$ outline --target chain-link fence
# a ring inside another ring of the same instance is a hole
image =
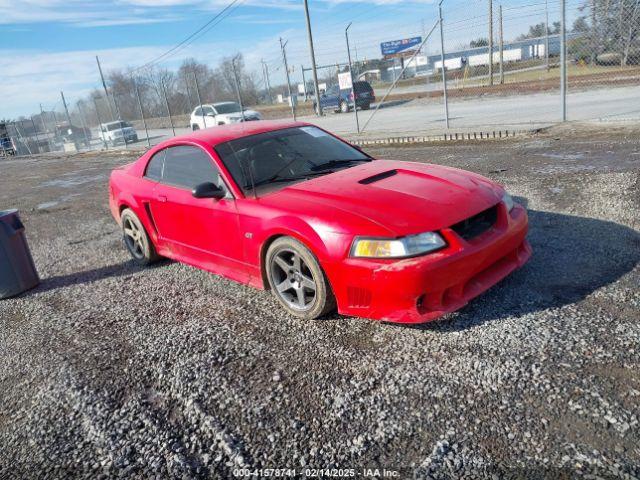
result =
[[[81,151],[89,149],[145,148],[170,136],[221,123],[215,117],[209,118],[210,104],[229,102],[258,110],[264,119],[293,117],[314,122],[334,132],[351,135],[378,136],[475,130],[516,130],[551,124],[564,120],[640,118],[640,0],[480,0],[462,3],[444,0],[438,4],[388,6],[384,9],[368,8],[344,14],[344,24],[314,25],[319,101],[316,97],[305,31],[273,44],[273,56],[245,66],[241,54],[224,59],[215,69],[194,60],[185,60],[177,71],[152,66],[121,72],[111,72],[88,97],[61,101],[24,119],[0,125],[3,155],[27,155],[51,151]],[[388,16],[390,9],[413,9],[416,20],[413,24],[375,17]]]

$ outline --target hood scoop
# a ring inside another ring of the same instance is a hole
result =
[[[371,184],[376,182],[396,175],[399,172],[395,169],[383,172],[382,172],[366,178],[359,180],[358,183],[365,185]]]

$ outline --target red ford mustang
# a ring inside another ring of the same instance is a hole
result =
[[[527,212],[498,185],[474,173],[430,164],[376,159],[318,127],[301,122],[246,122],[203,130],[169,140],[154,147],[133,163],[114,170],[110,179],[110,209],[123,230],[125,244],[136,261],[144,265],[165,256],[258,288],[270,288],[279,302],[293,315],[314,319],[336,308],[339,313],[395,322],[415,323],[428,321],[459,308],[526,262],[532,253],[527,240]]]

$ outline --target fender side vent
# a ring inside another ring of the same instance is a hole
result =
[[[347,293],[348,303],[350,307],[355,308],[368,308],[370,305],[372,296],[370,290],[363,288],[349,286],[347,289]]]
[[[397,170],[393,169],[395,170],[391,170],[384,172],[359,180],[358,183],[363,184],[370,184],[386,178],[388,178],[397,174]]]

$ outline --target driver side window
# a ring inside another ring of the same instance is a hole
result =
[[[213,108],[209,106],[204,106],[203,109],[204,114],[207,115],[215,115],[215,112]]]
[[[220,185],[220,176],[217,168],[208,154],[199,148],[190,146],[175,146],[166,149],[162,179],[162,182],[170,185],[191,190],[201,183],[210,182]]]

